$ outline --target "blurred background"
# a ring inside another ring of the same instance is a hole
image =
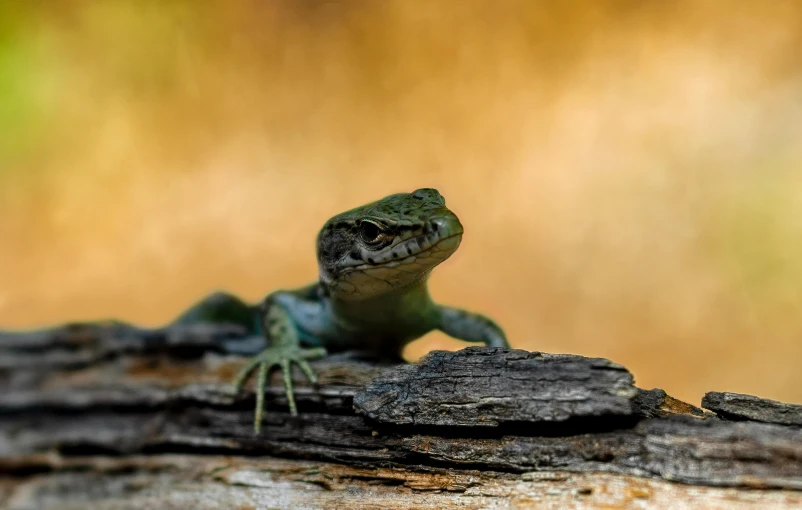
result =
[[[791,1],[462,1],[306,1],[184,2],[67,0],[63,2],[0,2],[0,327],[21,328],[110,317],[153,326],[165,323],[208,292],[222,288],[254,302],[273,289],[299,286],[316,279],[314,236],[328,216],[391,193],[436,186],[467,228],[461,249],[435,272],[430,286],[436,299],[492,315],[507,331],[514,347],[606,357],[629,366],[642,388],[660,387],[697,405],[704,391],[735,391],[802,403],[802,4]],[[433,333],[408,348],[413,360],[432,348],[456,349],[464,345]]]

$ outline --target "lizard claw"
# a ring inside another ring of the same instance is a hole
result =
[[[252,372],[258,368],[256,388],[256,407],[254,419],[254,433],[259,434],[264,414],[264,394],[268,373],[275,368],[281,368],[285,389],[291,414],[296,417],[298,413],[294,396],[291,367],[293,363],[297,364],[312,383],[317,383],[317,377],[307,360],[320,358],[326,356],[326,350],[322,348],[303,349],[296,345],[285,345],[272,345],[249,360],[239,371],[233,382],[234,393],[238,393]]]

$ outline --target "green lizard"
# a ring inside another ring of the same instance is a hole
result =
[[[271,293],[258,306],[249,306],[226,293],[211,296],[186,312],[176,321],[180,323],[208,320],[250,323],[252,333],[265,335],[269,346],[245,363],[233,382],[237,393],[252,372],[257,371],[256,400],[254,431],[259,434],[264,410],[264,389],[269,371],[275,368],[281,368],[291,414],[297,415],[291,376],[291,364],[297,364],[311,382],[316,383],[316,376],[308,362],[334,351],[356,350],[381,358],[400,359],[403,346],[435,329],[461,340],[502,347],[508,346],[503,330],[487,317],[460,309],[436,304],[430,296],[427,281],[432,269],[453,254],[461,242],[463,228],[457,216],[446,207],[445,200],[436,189],[426,188],[409,193],[395,194],[335,216],[324,225],[317,237],[318,282],[296,290],[282,290]]]

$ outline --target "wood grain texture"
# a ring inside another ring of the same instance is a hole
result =
[[[314,363],[321,382],[313,387],[296,373],[299,417],[290,416],[279,375],[274,373],[267,394],[267,415],[261,435],[252,434],[253,392],[250,386],[236,396],[228,383],[243,359],[239,354],[259,350],[259,343],[233,328],[204,325],[179,329],[145,330],[118,323],[67,326],[42,332],[4,333],[0,338],[0,477],[11,508],[48,508],[45,495],[66,484],[60,508],[78,508],[100,488],[109,496],[92,508],[146,508],[150,492],[143,488],[134,499],[119,485],[156,484],[167,498],[177,497],[174,508],[209,508],[182,503],[188,467],[177,468],[181,477],[137,467],[88,474],[75,467],[88,463],[158,462],[164,458],[195,458],[212,463],[245,462],[265,491],[282,491],[284,501],[303,501],[311,483],[322,495],[344,486],[323,480],[284,485],[263,474],[272,466],[295,462],[363,473],[355,485],[367,491],[374,482],[385,490],[375,501],[394,493],[413,508],[439,501],[440,508],[466,506],[467,500],[421,499],[414,484],[433,484],[447,494],[468,492],[470,487],[484,487],[492,501],[512,501],[515,485],[540,476],[580,480],[596,495],[605,486],[631,487],[645,485],[690,496],[690,485],[713,494],[731,493],[734,503],[750,505],[743,488],[759,489],[761,508],[793,502],[802,489],[802,432],[797,427],[749,420],[730,421],[673,398],[661,390],[637,389],[628,370],[607,360],[502,349],[472,347],[456,352],[433,351],[417,364],[394,365],[370,363],[345,354]],[[214,501],[240,501],[260,509],[237,486],[203,476],[193,482],[196,491]]]
[[[743,394],[724,392],[709,392],[702,398],[702,406],[714,412],[722,418],[733,420],[747,420],[784,425],[802,426],[802,405],[789,404],[776,401]]]
[[[131,510],[154,509],[184,510],[329,509],[347,508],[356,510],[483,509],[536,508],[560,510],[599,508],[645,508],[652,509],[703,508],[707,510],[778,509],[799,508],[802,504],[802,492],[689,486],[653,479],[605,473],[529,472],[518,474],[471,470],[425,469],[412,471],[402,467],[356,467],[319,461],[197,455],[126,456],[122,457],[50,457],[53,471],[33,476],[0,479],[0,507],[11,510]]]
[[[557,355],[496,348],[469,347],[457,352],[439,352],[429,355],[419,363],[400,366],[379,376],[354,398],[355,408],[369,418],[384,424],[459,427],[495,427],[506,424],[532,425],[562,423],[573,421],[631,417],[634,412],[632,399],[637,393],[632,376],[624,367],[603,359],[594,359],[571,355]]]

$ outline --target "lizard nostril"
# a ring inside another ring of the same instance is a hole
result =
[[[432,233],[442,235],[447,235],[448,229],[448,223],[447,219],[443,218],[435,218],[429,221],[429,228]]]

